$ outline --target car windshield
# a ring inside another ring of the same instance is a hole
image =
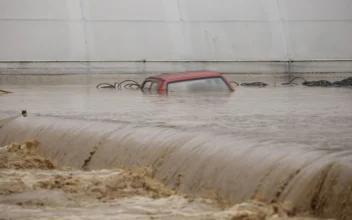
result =
[[[192,91],[190,92],[197,91],[230,91],[230,89],[228,86],[221,77],[213,77],[211,78],[205,78],[201,79],[187,80],[168,83],[168,90],[169,92],[182,91]]]

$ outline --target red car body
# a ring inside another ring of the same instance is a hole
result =
[[[192,72],[167,73],[153,76],[152,76],[145,79],[141,86],[142,91],[148,91],[161,93],[166,94],[168,93],[168,85],[170,85],[170,83],[186,81],[193,81],[201,79],[207,79],[220,78],[227,85],[230,92],[234,92],[235,90],[227,79],[219,73],[218,72],[202,71],[194,71]]]

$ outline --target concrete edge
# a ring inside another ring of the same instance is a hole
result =
[[[29,61],[23,62],[0,62],[0,75],[12,74],[31,75],[43,75],[86,74],[150,74],[166,72],[176,72],[202,70],[216,71],[227,74],[244,73],[264,73],[277,74],[304,73],[352,73],[352,60],[328,61],[292,61],[288,62],[284,61],[120,61],[110,61],[106,62],[102,61],[86,62],[70,62],[64,61],[60,62],[50,61],[43,61],[33,62]]]

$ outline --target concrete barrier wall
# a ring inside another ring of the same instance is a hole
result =
[[[146,60],[153,61],[259,61],[316,60],[316,59],[341,60],[352,59],[352,46],[349,42],[352,37],[352,2],[348,0],[204,0],[151,0],[144,2],[137,0],[50,0],[0,0],[0,55],[0,61],[6,62],[19,61],[109,61],[113,62]],[[149,69],[153,71],[160,69],[173,69],[173,63],[162,63],[159,68]],[[129,65],[134,72],[138,69],[138,63]],[[285,64],[280,64],[279,72],[285,70]],[[17,68],[17,64],[7,63],[12,68]],[[344,70],[351,70],[350,62]]]

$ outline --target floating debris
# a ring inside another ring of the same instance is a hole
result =
[[[254,82],[250,83],[242,83],[241,86],[251,86],[264,87],[268,85],[268,84],[261,82]]]
[[[27,111],[26,110],[22,110],[21,113],[23,117],[27,117]]]
[[[352,86],[352,77],[339,81],[331,82],[326,80],[312,81],[307,81],[301,84],[303,85],[313,87],[313,86],[318,87],[327,87],[338,86],[336,87],[345,86]]]
[[[8,94],[13,92],[10,91],[4,90],[3,90],[0,89],[0,92]]]
[[[350,78],[347,78],[343,80],[334,82],[333,84],[336,86],[352,86],[352,77],[348,77]]]
[[[241,85],[239,86],[251,86],[264,87],[268,85],[268,84],[262,82],[258,82],[244,83],[240,84],[235,81],[230,81],[231,84],[236,84],[237,86]]]
[[[304,78],[300,77],[296,77],[294,78],[287,83],[283,83],[282,85],[299,85],[296,83],[292,83],[297,79],[301,79],[305,82],[307,82]]]
[[[324,87],[328,87],[333,85],[334,84],[330,82],[325,80],[321,80],[317,81],[307,81],[302,83],[302,85],[309,86],[317,86]]]
[[[96,86],[96,88],[101,89],[99,88],[104,88],[119,89],[119,90],[121,89],[123,84],[125,83],[125,85],[123,87],[126,89],[140,89],[141,87],[141,85],[137,82],[133,80],[125,80],[121,82],[115,82],[114,84],[106,83],[101,83]]]

